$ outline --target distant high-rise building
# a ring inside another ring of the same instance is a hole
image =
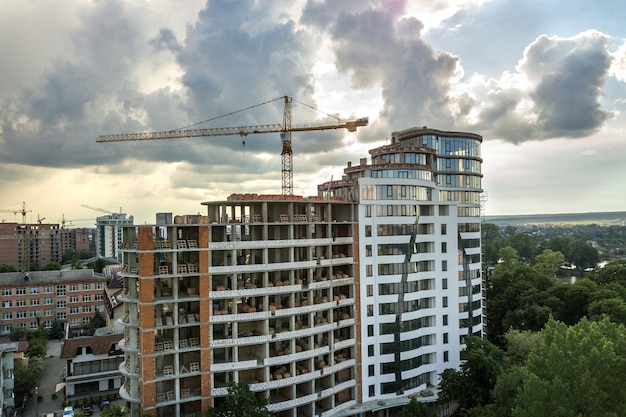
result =
[[[101,257],[114,258],[121,260],[121,254],[119,251],[122,245],[122,228],[125,226],[133,225],[133,216],[127,217],[126,213],[112,213],[107,215],[97,217],[96,234],[95,239],[96,255]]]
[[[406,404],[413,395],[433,403],[440,372],[460,366],[460,354],[468,335],[483,335],[480,235],[481,137],[476,134],[415,128],[393,133],[391,144],[370,150],[371,160],[362,159],[358,165],[348,164],[342,179],[320,184],[317,196],[237,194],[224,201],[205,202],[206,216],[175,216],[159,214],[155,225],[123,226],[122,263],[124,313],[120,319],[126,334],[119,346],[125,351],[124,382],[119,394],[127,401],[133,417],[145,413],[161,417],[202,416],[208,408],[222,403],[230,382],[246,382],[260,398],[270,398],[269,409],[279,417],[367,415]]]

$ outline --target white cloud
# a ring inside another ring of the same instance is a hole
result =
[[[317,183],[340,177],[345,164],[367,156],[367,149],[382,144],[392,131],[425,125],[448,130],[470,130],[484,135],[485,183],[491,190],[491,204],[516,211],[525,206],[508,191],[515,189],[541,207],[556,207],[562,199],[540,177],[559,177],[559,187],[567,191],[583,171],[568,165],[570,159],[586,167],[590,159],[606,178],[623,171],[613,158],[623,148],[615,136],[624,124],[619,108],[607,110],[601,107],[607,77],[623,81],[625,45],[612,52],[609,47],[624,34],[577,30],[570,33],[516,34],[515,38],[493,39],[505,17],[490,19],[489,32],[476,12],[509,13],[496,2],[379,0],[242,2],[188,1],[183,5],[162,0],[138,2],[65,2],[60,11],[43,1],[25,2],[7,0],[0,18],[0,51],[5,57],[0,93],[0,208],[17,201],[27,201],[34,210],[52,209],[74,218],[85,217],[81,203],[112,209],[122,207],[142,221],[153,221],[154,211],[198,212],[200,201],[225,197],[232,192],[280,192],[280,145],[278,135],[96,144],[98,134],[179,128],[287,94],[326,113],[343,118],[370,116],[370,125],[353,135],[345,132],[315,132],[294,134],[295,191],[314,195]],[[283,120],[281,100],[213,122],[206,127],[275,123]],[[468,38],[466,49],[454,53],[438,48],[424,38],[424,34],[451,29]],[[326,116],[294,101],[294,123],[303,123]],[[491,66],[501,53],[486,54],[505,43],[512,46],[501,54],[521,58],[518,66],[498,61],[498,76]],[[477,55],[485,62],[468,73],[462,64]],[[527,3],[523,19],[542,14]],[[36,22],[37,31],[25,31],[19,21]],[[576,149],[564,162],[558,146]],[[609,105],[621,103],[617,94]],[[580,140],[548,140],[557,137]]]

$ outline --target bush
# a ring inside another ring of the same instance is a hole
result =
[[[56,393],[54,393],[51,395],[51,399],[53,400],[56,400],[58,398]]]

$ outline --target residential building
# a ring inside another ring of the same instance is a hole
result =
[[[108,394],[113,393],[120,388],[122,381],[122,375],[120,369],[124,360],[124,354],[119,348],[118,344],[124,334],[114,333],[107,328],[101,328],[92,336],[86,336],[70,337],[65,339],[62,347],[60,359],[66,361],[65,370],[65,393],[68,397],[85,395]]]
[[[34,264],[43,269],[50,262],[61,262],[63,255],[66,251],[91,250],[91,229],[85,228],[67,228],[59,227],[59,224],[26,224],[1,222],[0,227],[0,264],[12,265],[19,271],[29,271]]]
[[[5,264],[10,265],[21,271],[26,271],[30,269],[32,265],[37,265],[43,267],[51,262],[60,262],[62,254],[60,232],[58,224],[39,224],[3,223],[0,223],[0,264]]]
[[[92,241],[92,234],[96,231],[92,228],[67,228],[61,227],[61,238],[62,248],[61,255],[68,251],[77,252],[88,250],[93,252]]]
[[[354,246],[356,226],[352,204],[344,201],[325,201],[319,197],[306,198],[250,195],[206,204],[209,216],[177,216],[172,224],[124,228],[124,237],[124,297],[126,335],[121,347],[126,353],[130,371],[125,371],[126,381],[119,394],[129,402],[133,416],[141,410],[159,416],[201,416],[206,409],[224,399],[229,382],[246,381],[259,396],[271,398],[270,410],[281,416],[328,415],[357,403],[357,333],[356,303],[358,279]]]
[[[68,323],[71,330],[78,330],[82,324],[88,323],[97,311],[104,312],[103,298],[105,283],[105,277],[95,275],[92,269],[80,269],[78,270],[66,270],[14,272],[0,274],[0,334],[8,334],[12,327],[21,327],[30,331],[37,329],[40,323],[50,330],[55,320],[64,323]]]
[[[473,133],[449,132],[423,127],[392,133],[391,144],[370,150],[371,160],[362,159],[358,165],[348,164],[342,179],[319,185],[319,193],[354,201],[358,204],[358,250],[360,254],[360,358],[362,377],[361,392],[363,404],[375,410],[393,406],[398,398],[417,393],[427,397],[432,394],[441,373],[447,368],[457,368],[460,364],[460,353],[468,335],[482,335],[482,291],[480,223],[481,163],[480,149],[482,137]]]
[[[279,417],[372,415],[406,404],[412,396],[435,402],[440,372],[460,366],[460,354],[468,335],[482,335],[482,293],[480,247],[481,137],[476,134],[416,128],[393,133],[391,144],[370,150],[371,162],[364,157],[357,166],[349,163],[341,180],[320,184],[317,197],[233,194],[225,201],[204,202],[206,216],[174,216],[160,212],[154,225],[124,227],[122,256],[123,300],[125,336],[120,345],[126,356],[125,382],[120,391],[134,417],[146,412],[157,416],[199,416],[223,400],[230,382],[247,382],[260,398],[270,398],[269,409]]]
[[[15,356],[20,350],[20,344],[24,345],[23,349],[25,349],[26,342],[13,342],[7,338],[5,339],[0,339],[0,417],[10,416],[11,410],[15,407],[14,388],[15,384],[14,377],[14,370]]]
[[[119,251],[122,245],[122,228],[125,226],[133,225],[133,215],[127,218],[127,214],[119,212],[97,217],[96,220],[96,231],[95,240],[96,256],[107,258],[115,258],[121,261],[121,255]]]

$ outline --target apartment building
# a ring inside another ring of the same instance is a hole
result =
[[[12,342],[9,338],[0,339],[0,417],[9,416],[15,405],[14,389],[15,385],[14,371],[15,357],[20,351],[22,353],[26,350],[27,342]]]
[[[26,224],[1,222],[0,227],[0,264],[12,265],[19,271],[29,271],[33,265],[38,265],[41,269],[51,262],[61,262],[63,255],[66,251],[74,251],[89,250],[91,246],[91,229],[85,228],[67,228],[59,227],[59,224]]]
[[[37,329],[40,323],[50,330],[55,320],[64,323],[68,323],[71,329],[76,330],[83,324],[88,323],[97,310],[103,312],[104,308],[103,298],[105,282],[105,278],[95,275],[92,269],[81,269],[77,270],[14,272],[0,274],[0,334],[8,334],[13,327],[21,327],[30,331]]]
[[[124,297],[126,336],[121,345],[127,356],[126,382],[119,394],[129,402],[133,416],[141,410],[159,416],[201,416],[206,409],[222,401],[230,382],[246,381],[259,396],[271,399],[270,410],[280,416],[328,415],[357,404],[357,299],[358,271],[355,267],[358,255],[354,248],[356,226],[353,205],[344,201],[325,201],[319,197],[308,198],[244,195],[220,202],[205,203],[209,216],[176,218],[174,223],[125,229],[123,254],[126,270]]]
[[[394,407],[399,399],[415,394],[426,400],[434,399],[439,376],[446,368],[457,368],[460,364],[460,354],[468,335],[483,335],[480,221],[481,163],[480,147],[483,137],[470,133],[442,131],[423,127],[392,133],[391,144],[370,150],[370,160],[362,159],[358,165],[348,164],[341,180],[319,185],[319,193],[354,201],[359,205],[357,213],[360,281],[361,386],[362,406],[375,410]]]
[[[162,416],[201,416],[207,408],[221,403],[229,382],[247,382],[260,398],[270,398],[269,409],[279,417],[377,415],[401,406],[416,396],[425,401],[436,401],[440,372],[460,366],[460,354],[468,335],[481,335],[483,321],[480,240],[481,136],[470,133],[441,131],[424,127],[393,132],[391,144],[370,150],[370,160],[363,158],[358,165],[347,164],[342,179],[318,185],[318,196],[308,197],[246,194],[232,195],[225,201],[204,202],[207,216],[176,216],[157,214],[158,224],[123,228],[123,290],[125,338],[120,345],[126,356],[125,383],[119,390],[135,417],[142,412]]]
[[[119,212],[97,217],[96,222],[95,244],[96,256],[121,260],[121,255],[119,251],[122,245],[122,228],[126,226],[133,225],[134,221],[132,216],[127,217],[127,214]]]
[[[124,334],[114,333],[107,328],[101,328],[92,336],[80,336],[67,338],[63,344],[60,359],[66,361],[65,394],[69,397],[96,393],[103,394],[110,394],[119,389],[122,383],[122,376],[119,368],[124,360],[124,355],[118,344]]]
[[[51,262],[60,262],[62,255],[62,245],[59,228],[59,224],[36,224],[4,223],[0,223],[0,264],[5,264],[13,266],[17,269],[22,271],[26,271],[30,269],[31,265],[39,265],[41,268]]]
[[[61,254],[62,256],[66,251],[78,252],[86,250],[93,250],[92,245],[92,236],[93,228],[66,228],[62,227],[60,230],[62,247]]]

